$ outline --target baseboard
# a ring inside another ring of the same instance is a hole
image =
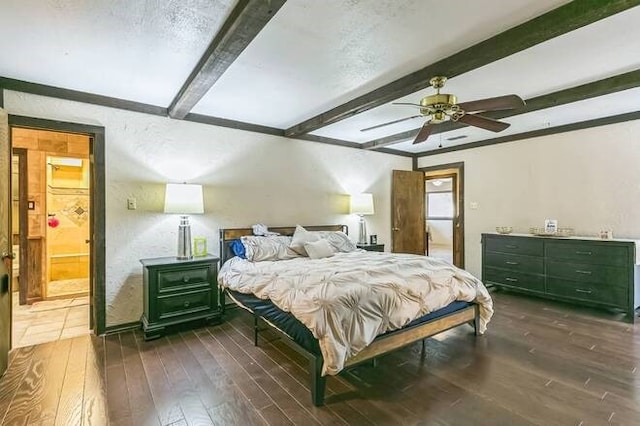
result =
[[[125,323],[112,326],[106,326],[104,335],[108,335],[115,334],[126,331],[136,330],[141,328],[141,321],[135,321],[133,322]]]

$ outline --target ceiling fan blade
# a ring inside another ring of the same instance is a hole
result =
[[[422,117],[422,115],[415,115],[413,116],[404,118],[384,123],[362,129],[359,131],[363,132],[375,129],[389,125],[398,123],[415,118]]]
[[[414,106],[422,108],[423,106],[419,104],[411,103],[399,102],[395,102],[391,104],[394,105],[403,105]]]
[[[413,142],[413,144],[417,144],[426,141],[431,133],[434,127],[428,120],[427,122],[425,122],[416,136]]]
[[[460,108],[466,112],[483,111],[514,109],[525,105],[525,102],[519,96],[511,94],[513,95],[508,95],[491,98],[489,98],[473,101],[465,102],[457,104]]]
[[[474,114],[466,114],[458,119],[458,121],[473,126],[481,128],[495,132],[499,132],[504,130],[510,126],[510,124]]]

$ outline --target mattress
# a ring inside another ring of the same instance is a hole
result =
[[[226,292],[237,304],[254,313],[284,333],[300,346],[309,352],[319,355],[321,354],[319,343],[314,337],[310,330],[291,314],[282,310],[276,306],[269,300],[264,300],[259,298],[252,294],[245,294],[235,291],[227,289]],[[437,319],[465,308],[473,304],[465,301],[454,301],[448,305],[433,312],[424,315],[412,321],[401,329],[387,332],[382,335],[389,335],[405,329]]]

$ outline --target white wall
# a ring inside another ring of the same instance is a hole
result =
[[[218,255],[218,228],[243,227],[261,222],[271,226],[303,224],[349,224],[352,239],[357,239],[357,217],[348,216],[348,193],[373,192],[376,214],[367,218],[368,232],[378,235],[378,241],[390,248],[390,217],[391,169],[411,170],[411,158],[334,146],[175,120],[166,118],[15,92],[5,91],[5,108],[11,114],[103,126],[106,130],[106,281],[107,326],[139,320],[142,310],[142,274],[139,259],[144,258],[176,255],[178,216],[162,214],[165,182],[186,182],[204,184],[205,215],[192,217],[192,235],[206,237],[209,251]],[[136,198],[138,207],[134,212],[126,209],[128,196]]]
[[[481,270],[481,251],[480,236],[482,232],[494,232],[497,225],[512,225],[515,232],[527,233],[531,226],[542,227],[545,218],[557,219],[560,227],[572,227],[580,235],[593,235],[603,228],[612,228],[615,237],[640,238],[640,121],[628,122],[445,154],[420,158],[419,167],[464,161],[465,219],[465,267],[479,277]],[[470,202],[478,203],[478,210],[470,210]]]

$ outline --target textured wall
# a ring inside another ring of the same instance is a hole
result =
[[[207,237],[209,252],[218,253],[218,229],[222,227],[241,227],[260,222],[272,225],[347,223],[350,227],[353,239],[357,237],[357,217],[348,216],[348,193],[369,192],[374,194],[376,214],[367,218],[369,232],[378,234],[379,241],[390,247],[390,213],[391,169],[411,170],[411,160],[407,158],[204,125],[173,120],[165,118],[25,94],[5,91],[5,108],[12,114],[104,126],[106,130],[106,256],[107,264],[106,287],[108,326],[138,320],[142,311],[141,268],[138,260],[142,258],[174,255],[176,249],[178,216],[162,214],[165,182],[186,182],[204,184],[205,215],[192,216],[192,235]],[[136,197],[138,208],[134,212],[126,209],[128,197]]]
[[[465,161],[465,252],[467,269],[480,277],[481,255],[480,233],[494,230],[498,225],[512,225],[516,232],[527,232],[531,226],[543,226],[545,218],[557,219],[560,227],[573,227],[579,235],[593,235],[603,228],[612,228],[615,237],[640,238],[640,222],[637,217],[640,204],[640,120],[469,150],[420,158],[419,167]],[[478,210],[470,210],[470,202],[478,203]]]

